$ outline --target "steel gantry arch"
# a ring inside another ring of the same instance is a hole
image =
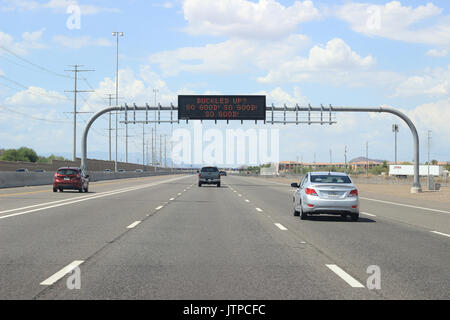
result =
[[[409,117],[405,114],[396,109],[389,107],[375,107],[371,108],[363,107],[335,107],[331,106],[325,107],[324,106],[318,107],[299,107],[298,105],[292,108],[284,106],[285,107],[277,107],[273,106],[266,106],[266,112],[270,112],[272,115],[272,121],[266,119],[265,123],[273,124],[278,123],[293,123],[297,124],[302,123],[313,123],[310,118],[306,121],[298,121],[298,112],[306,111],[307,112],[321,112],[321,119],[320,123],[335,123],[331,118],[331,113],[336,112],[361,112],[390,113],[400,118],[407,124],[411,131],[413,138],[413,153],[414,165],[414,180],[413,185],[411,188],[411,193],[417,193],[422,192],[419,175],[419,138],[416,127]],[[105,114],[112,111],[126,111],[127,107],[120,106],[122,107],[109,107],[101,110],[94,114],[87,123],[83,133],[81,150],[82,149],[81,167],[87,171],[87,142],[89,130],[96,119]],[[169,107],[164,107],[160,105],[156,107],[142,106],[142,107],[134,105],[133,111],[147,111],[152,110],[173,112],[178,110],[178,108],[172,105]],[[280,111],[285,113],[288,112],[297,112],[296,121],[287,121],[285,117],[283,121],[274,121],[273,115],[274,111]],[[324,111],[330,114],[328,121],[323,120],[322,115]],[[158,118],[157,122],[179,122],[179,120],[162,121]],[[154,121],[143,121],[149,123]]]

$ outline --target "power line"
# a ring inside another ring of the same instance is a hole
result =
[[[48,94],[41,94],[36,92],[30,91],[30,87],[28,87],[25,85],[21,83],[11,79],[3,75],[0,75],[0,77],[1,77],[7,81],[14,84],[19,87],[23,88],[23,89],[27,90],[26,93],[38,96],[61,100],[70,100],[70,99],[52,95]],[[18,90],[10,87],[9,87],[10,88],[14,90]]]
[[[34,120],[41,121],[56,123],[67,123],[71,121],[69,121],[62,119],[55,120],[42,118],[37,117],[30,115],[29,114],[20,112],[11,108],[9,108],[4,105],[0,105],[0,112],[2,111],[1,108],[2,108],[9,111],[9,112],[17,114]]]
[[[19,59],[39,69],[55,76],[72,79],[72,77],[67,75],[60,74],[49,69],[40,65],[30,61],[24,58],[16,53],[5,47],[0,45],[0,49],[4,50],[5,51]]]

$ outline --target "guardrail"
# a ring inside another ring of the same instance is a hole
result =
[[[41,173],[31,172],[0,172],[0,188],[6,188],[30,186],[46,185],[50,185],[53,183],[54,173],[48,172]],[[130,172],[89,172],[90,178],[89,177],[90,182],[109,180],[155,176],[163,175],[180,174],[186,173],[190,174],[193,172],[187,171],[158,170],[160,171]]]

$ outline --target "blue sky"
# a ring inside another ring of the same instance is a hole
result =
[[[176,95],[180,93],[267,94],[269,104],[332,104],[338,106],[375,106],[386,105],[401,109],[413,118],[421,138],[421,159],[426,160],[426,130],[433,130],[431,157],[440,160],[450,160],[449,142],[450,134],[450,4],[446,1],[322,1],[230,0],[140,1],[0,0],[0,148],[31,147],[41,154],[55,153],[69,156],[72,149],[71,113],[73,106],[71,94],[63,91],[73,89],[73,82],[66,70],[75,63],[96,71],[81,74],[80,89],[95,89],[95,93],[80,93],[78,109],[87,112],[101,109],[106,103],[105,94],[114,92],[115,70],[115,41],[110,32],[121,31],[125,34],[120,40],[120,96],[128,103],[154,103],[153,89],[158,89],[157,101],[163,104],[176,103]],[[287,161],[302,157],[304,161],[312,161],[314,151],[318,161],[327,161],[332,148],[334,161],[343,161],[344,147],[348,148],[350,158],[365,155],[365,143],[369,140],[371,158],[393,160],[393,136],[391,129],[392,123],[400,123],[399,144],[399,159],[411,161],[412,155],[411,136],[406,126],[392,116],[344,114],[337,114],[338,124],[334,126],[280,126],[280,158]],[[107,122],[105,117],[96,124],[90,137],[89,152],[103,158],[107,157]],[[141,147],[141,127],[130,125],[130,161],[138,160]],[[70,5],[76,5],[81,9],[80,29],[69,29],[66,24],[71,15],[66,12]],[[82,131],[89,114],[81,114],[77,132]],[[124,159],[123,137],[120,138],[119,158]],[[165,125],[159,131],[169,134],[172,127]],[[220,124],[219,129],[227,129],[226,125]]]

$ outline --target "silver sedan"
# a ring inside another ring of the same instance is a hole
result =
[[[359,218],[359,198],[357,189],[348,175],[344,173],[336,172],[311,172],[306,174],[300,183],[292,183],[291,186],[298,189],[294,192],[293,205],[294,216],[300,216],[302,220],[306,219],[308,215],[319,214],[327,214],[340,215],[344,217],[350,216],[352,221],[357,221]]]

